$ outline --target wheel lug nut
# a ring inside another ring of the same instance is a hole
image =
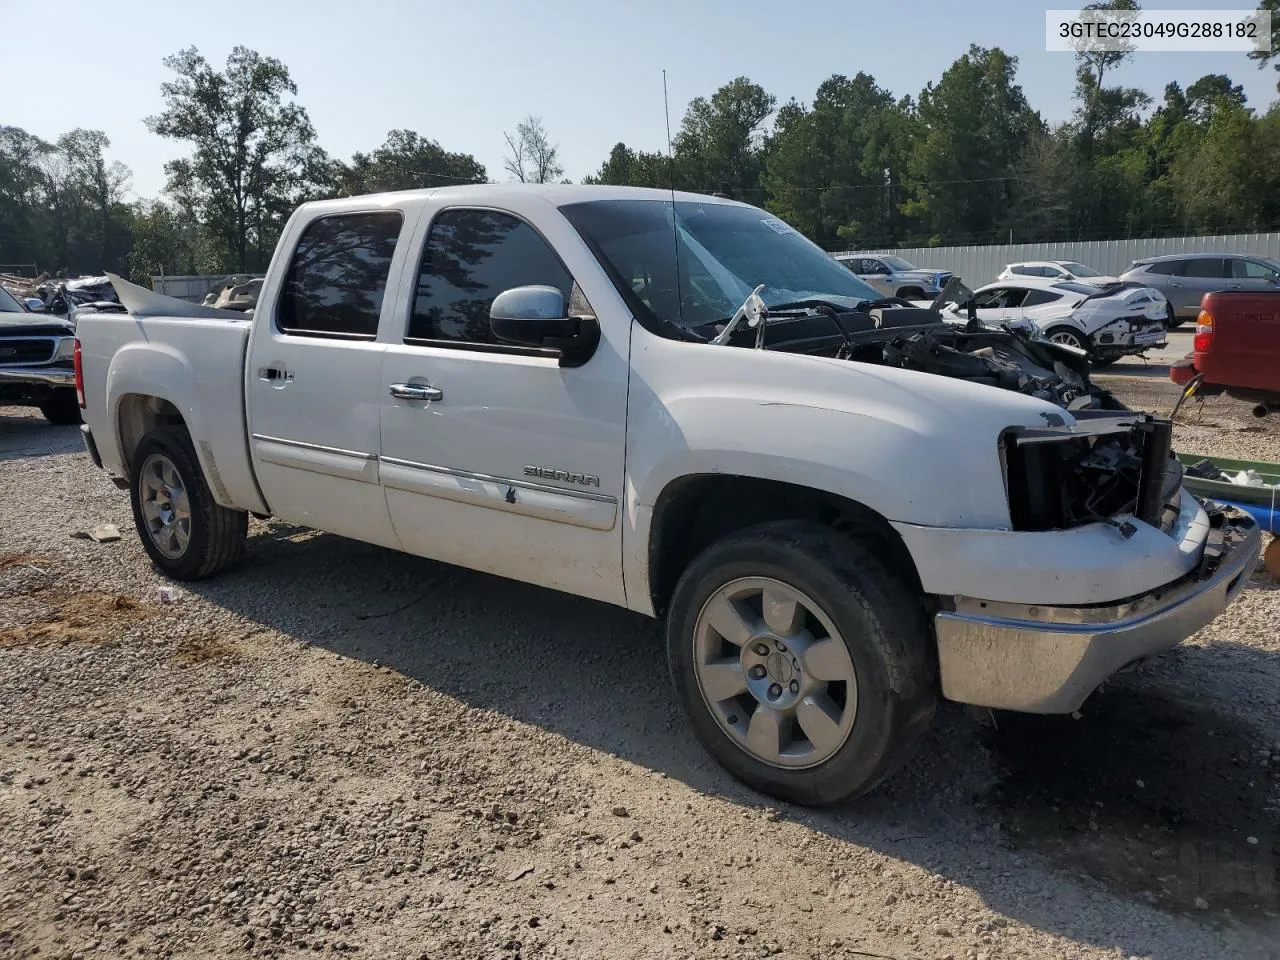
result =
[[[753,650],[760,656],[766,656],[770,653],[768,646],[763,643],[758,643]]]
[[[790,692],[793,694],[797,694],[800,689],[800,684],[798,680],[793,679],[790,683]]]
[[[782,692],[781,685],[774,683],[769,686],[768,695],[769,699],[774,700],[781,696]]]
[[[762,665],[758,664],[750,668],[749,674],[752,679],[762,679],[766,674],[766,668]]]
[[[784,653],[787,652],[787,648],[785,644],[780,641],[776,641],[775,645],[778,652]]]

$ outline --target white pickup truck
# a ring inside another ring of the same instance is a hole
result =
[[[1250,519],[1184,492],[1168,421],[1129,411],[1091,382],[1079,353],[1011,331],[942,322],[934,311],[885,300],[786,224],[751,206],[704,196],[607,187],[488,185],[395,193],[305,204],[287,223],[252,316],[185,304],[118,282],[129,315],[88,315],[79,324],[76,363],[87,450],[130,494],[142,542],[158,569],[179,580],[212,576],[241,557],[252,513],[666,617],[669,670],[698,740],[729,770],[761,791],[801,803],[822,803],[872,788],[912,752],[941,699],[1042,714],[1074,711],[1101,681],[1135,659],[1171,647],[1211,620],[1243,589],[1258,558],[1261,534]]]

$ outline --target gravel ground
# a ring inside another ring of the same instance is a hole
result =
[[[1126,672],[1087,702],[1079,717],[1026,717],[944,706],[919,757],[875,796],[817,812],[771,804],[724,775],[693,743],[670,695],[658,625],[624,611],[274,522],[253,524],[247,562],[231,575],[187,587],[168,604],[134,534],[126,497],[87,461],[74,429],[51,427],[26,411],[0,409],[0,863],[0,957],[253,956],[348,953],[377,958],[612,957],[948,958],[1280,958],[1280,588],[1262,573],[1229,613],[1178,650]],[[1211,401],[1200,424],[1178,425],[1179,446],[1280,461],[1280,429],[1242,419],[1228,401]],[[1110,380],[1134,405],[1169,406],[1156,377]],[[121,542],[98,544],[71,536],[104,521],[119,525]]]

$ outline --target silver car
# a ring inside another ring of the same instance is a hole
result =
[[[1197,317],[1201,300],[1206,293],[1224,290],[1275,290],[1280,283],[1280,261],[1264,257],[1230,254],[1175,254],[1135,260],[1130,269],[1121,275],[1120,280],[1140,282],[1159,291],[1168,299],[1170,314],[1166,324],[1171,328]]]
[[[917,267],[900,257],[887,254],[850,253],[836,255],[836,259],[862,280],[886,297],[896,297],[908,300],[931,299],[937,296],[952,274],[948,271]]]

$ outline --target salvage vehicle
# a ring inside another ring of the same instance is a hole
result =
[[[930,300],[938,295],[952,275],[951,271],[937,270],[917,267],[901,257],[885,254],[853,254],[835,254],[835,259],[883,296],[909,300]]]
[[[1223,394],[1254,404],[1253,413],[1260,418],[1280,409],[1280,290],[1269,292],[1222,291],[1206,294],[1203,298],[1195,330],[1192,354],[1170,367],[1170,379],[1188,389],[1187,394],[1206,396]]]
[[[1069,281],[1056,281],[1032,277],[1020,277],[989,284],[974,291],[974,304],[979,320],[998,326],[1005,323],[1026,321],[1048,340],[1085,352],[1095,366],[1103,366],[1129,355],[1140,355],[1150,349],[1168,345],[1164,321],[1167,303],[1158,292],[1135,284],[1115,283],[1100,287]],[[952,304],[948,312],[957,317],[965,307]]]
[[[1102,286],[1118,282],[1118,277],[1105,275],[1094,269],[1076,261],[1059,260],[1027,261],[1008,264],[996,278],[1001,281],[1027,277],[1038,277],[1061,281],[1076,281],[1093,286]]]
[[[34,312],[5,289],[0,286],[0,406],[36,406],[50,423],[57,425],[77,424],[82,421],[74,387],[73,355],[75,326],[67,320]]]
[[[922,739],[939,699],[1039,713],[1073,712],[1100,682],[1134,660],[1173,646],[1214,618],[1243,588],[1259,556],[1260,531],[1251,519],[1185,493],[1166,420],[1130,411],[1090,380],[1086,362],[1070,348],[885,300],[787,224],[750,205],[699,195],[606,186],[480,184],[306,203],[287,222],[251,318],[117,284],[130,315],[83,318],[77,355],[89,456],[128,489],[141,542],[157,568],[178,580],[212,576],[243,555],[249,514],[271,517],[666,618],[667,667],[697,739],[731,772],[762,792],[812,805],[867,791],[894,771]]]

